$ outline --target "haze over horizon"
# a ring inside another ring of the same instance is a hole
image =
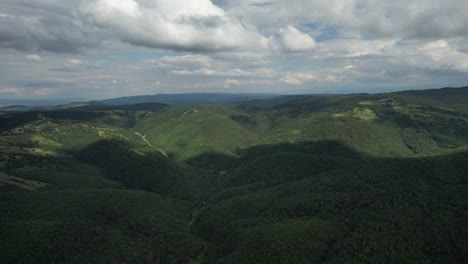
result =
[[[0,99],[27,99],[80,98],[99,99],[147,94],[207,92],[226,93],[275,93],[279,94],[310,93],[374,93],[410,89],[466,86],[468,82],[468,6],[464,1],[454,0],[375,1],[367,0],[338,1],[298,0],[281,1],[255,0],[236,1],[228,0],[198,0],[194,1],[168,0],[62,0],[3,0],[0,5]]]

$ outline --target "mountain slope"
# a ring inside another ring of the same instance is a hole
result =
[[[210,105],[172,106],[156,103],[129,105],[106,105],[96,104],[76,105],[70,109],[9,113],[0,116],[0,262],[5,263],[375,263],[464,263],[467,258],[468,216],[468,114],[465,102],[460,99],[468,97],[468,89],[439,90],[366,95],[306,96],[284,101],[273,99],[271,104],[262,100],[249,105]]]

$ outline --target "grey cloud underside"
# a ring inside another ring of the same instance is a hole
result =
[[[332,88],[341,92],[362,91],[371,87],[421,87],[464,86],[468,80],[468,26],[468,5],[459,0],[395,0],[391,1],[377,0],[212,0],[0,0],[0,96],[18,97],[79,96],[86,94],[100,98],[139,94],[186,92],[228,92],[317,92],[326,93]]]
[[[90,1],[66,1],[59,3],[52,1],[41,0],[29,3],[23,0],[16,2],[8,0],[0,5],[0,48],[10,48],[30,51],[75,52],[100,45],[103,41],[111,41],[116,39],[130,44],[149,48],[196,52],[211,52],[266,48],[267,39],[257,32],[254,26],[245,25],[240,21],[223,13],[221,9],[211,4],[206,0],[208,12],[202,9],[191,8],[174,17],[168,17],[152,4],[159,2],[125,0],[114,2],[106,0]]]
[[[77,52],[85,48],[89,48],[98,46],[98,41],[94,40],[91,35],[70,24],[68,20],[49,18],[45,18],[39,20],[37,25],[31,25],[19,19],[2,19],[0,26],[0,48],[10,48],[27,51],[35,51],[42,50],[54,52]]]
[[[79,18],[73,15],[73,1],[64,0],[59,2],[43,0],[32,1],[18,0],[14,1],[6,0],[0,4],[0,48],[9,48],[26,51],[38,51],[42,50],[61,53],[73,53],[84,49],[98,46],[99,42],[93,32],[82,25]]]
[[[289,24],[325,23],[329,25],[379,38],[396,38],[408,40],[450,38],[466,38],[468,34],[468,15],[468,5],[458,0],[436,1],[419,0],[413,1],[360,1],[356,0],[344,1],[291,0],[285,1],[242,1],[222,0],[207,4],[205,10],[190,9],[176,17],[170,17],[159,11],[159,1],[139,0],[141,1],[125,0],[115,2],[104,0],[95,1],[85,0],[70,1],[32,0],[4,0],[0,5],[0,47],[22,50],[43,50],[55,52],[74,52],[99,45],[102,41],[115,39],[135,45],[151,48],[181,51],[200,52],[266,49],[274,48],[273,38],[279,29]],[[129,7],[135,7],[134,14],[128,13]],[[269,29],[265,27],[274,27],[277,29]],[[85,11],[82,6],[88,6]]]
[[[459,37],[468,37],[468,15],[468,4],[462,0],[395,0],[391,1],[381,0],[368,1],[364,0],[330,0],[326,1],[318,0],[290,0],[262,1],[258,0],[242,1],[240,5],[238,0],[226,0],[219,3],[230,13],[242,16],[248,21],[264,27],[275,27],[283,23],[305,24],[318,22],[368,35],[381,38],[398,38],[410,40],[421,39],[433,39]]]

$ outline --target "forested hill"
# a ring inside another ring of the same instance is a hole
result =
[[[144,103],[155,102],[167,104],[176,106],[185,105],[208,104],[226,104],[247,99],[266,98],[274,97],[276,95],[270,94],[241,94],[219,93],[188,93],[184,94],[162,94],[148,95],[124,97],[102,100],[96,102],[106,104],[112,105],[116,105]]]
[[[100,103],[78,104],[68,107],[27,111],[19,107],[0,116],[0,263],[397,263],[465,263],[468,255],[468,99],[468,87],[375,94],[271,97],[267,98],[233,98],[231,103],[175,106],[157,103],[113,105]]]
[[[405,95],[420,97],[431,99],[439,101],[443,101],[447,103],[456,103],[465,104],[468,100],[468,86],[457,88],[448,87],[440,89],[420,90],[414,90],[397,92],[398,94]]]

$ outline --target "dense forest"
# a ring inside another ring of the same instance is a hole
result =
[[[213,104],[168,103],[172,96],[162,103],[146,102],[139,96],[133,105],[130,97],[106,102],[23,110],[19,107],[0,110],[0,263],[442,263],[466,263],[468,256],[468,87],[375,94],[267,97],[263,98],[221,97]]]

